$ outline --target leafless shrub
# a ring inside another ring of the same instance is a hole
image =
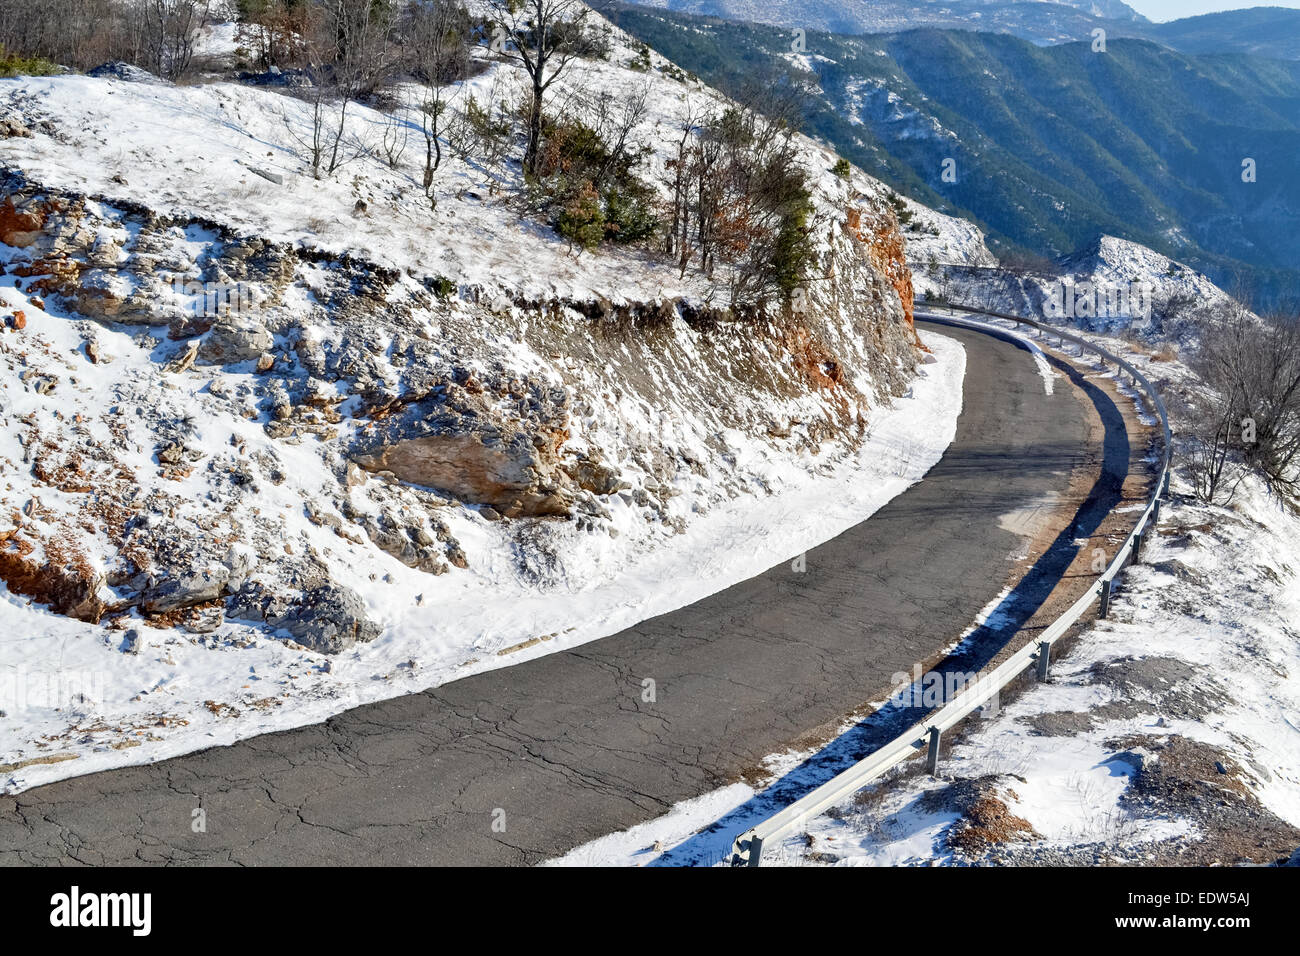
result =
[[[422,185],[429,202],[436,206],[434,179],[442,161],[442,139],[447,123],[447,111],[454,93],[453,83],[470,75],[472,69],[470,54],[471,22],[466,10],[457,0],[432,0],[410,7],[405,32],[412,70],[422,83],[422,97],[420,105],[421,128],[426,146]]]
[[[129,16],[139,17],[144,45],[145,67],[158,75],[175,80],[184,76],[190,69],[199,32],[208,17],[210,0],[143,0],[137,6],[127,7]]]
[[[390,169],[396,170],[400,165],[408,146],[410,135],[410,126],[398,113],[390,113],[385,115],[380,135],[379,152],[382,159]]]
[[[501,74],[497,74],[488,89],[481,97],[471,94],[464,97],[462,109],[448,113],[443,126],[449,148],[466,163],[477,169],[491,179],[498,175],[514,141],[516,107],[513,101],[515,92]]]
[[[1255,317],[1245,306],[1235,303],[1218,308],[1201,324],[1199,348],[1190,365],[1207,387],[1208,394],[1189,400],[1183,410],[1185,436],[1190,439],[1187,460],[1198,497],[1210,502],[1228,502],[1244,474],[1251,471],[1260,476],[1271,493],[1293,510],[1300,510],[1300,324],[1294,316]]]

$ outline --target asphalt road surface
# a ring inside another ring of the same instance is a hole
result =
[[[960,635],[1002,589],[1020,538],[1002,527],[1004,515],[1067,486],[1072,470],[1088,458],[1090,402],[1061,378],[1050,398],[1027,350],[973,330],[943,329],[967,348],[966,402],[953,445],[925,479],[858,526],[806,554],[807,572],[795,574],[789,562],[699,602],[588,645],[338,715],[324,724],[278,733],[154,764],[74,778],[0,799],[0,863],[531,864],[660,815],[676,803],[724,785],[813,729],[843,718]],[[1122,454],[1106,454],[1107,468],[1128,469],[1127,442],[1112,407],[1102,418]],[[191,832],[192,810],[206,810],[206,833]],[[655,681],[655,701],[642,701],[646,678]]]

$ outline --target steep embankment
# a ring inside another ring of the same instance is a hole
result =
[[[726,276],[683,275],[649,248],[579,253],[511,201],[522,184],[517,164],[490,171],[454,156],[441,171],[436,211],[417,184],[422,155],[381,162],[377,140],[392,118],[357,105],[348,112],[347,142],[357,155],[333,177],[312,178],[302,148],[313,121],[309,102],[224,82],[194,87],[70,76],[0,85],[5,175],[0,191],[0,413],[6,426],[0,449],[0,573],[8,587],[3,615],[16,633],[5,653],[21,674],[7,699],[19,720],[0,748],[11,787],[53,762],[99,752],[96,765],[177,751],[202,731],[226,740],[600,636],[657,608],[635,578],[649,559],[677,553],[722,586],[755,560],[779,560],[798,543],[703,541],[689,532],[708,517],[809,483],[858,465],[857,451],[924,358],[910,324],[911,288],[896,218],[875,181],[831,175],[833,156],[803,140],[800,159],[813,176],[816,279],[800,291],[799,306],[737,316],[722,304]],[[651,106],[640,136],[649,180],[661,189],[682,111],[719,101],[711,90],[673,78],[658,59],[647,74],[625,68],[636,52],[620,40],[607,60],[578,64],[563,95],[592,102],[644,84]],[[494,60],[458,90],[462,100],[513,95],[519,76]],[[588,607],[585,593],[627,579],[632,598]],[[923,474],[929,459],[899,466],[899,488]]]

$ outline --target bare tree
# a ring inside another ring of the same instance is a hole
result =
[[[1300,511],[1300,323],[1294,315],[1269,315],[1264,318],[1255,338],[1254,362],[1247,368],[1253,373],[1245,377],[1244,400],[1248,420],[1253,423],[1254,442],[1246,442],[1246,462],[1261,475],[1272,493],[1294,510]]]
[[[689,257],[689,243],[687,233],[689,229],[689,196],[694,138],[699,134],[701,121],[695,104],[689,101],[677,127],[679,134],[676,155],[666,163],[670,175],[667,183],[670,191],[670,218],[665,240],[665,253],[670,257],[685,250]],[[686,258],[680,263],[681,273],[683,277],[690,259]]]
[[[573,60],[594,51],[596,43],[586,28],[590,10],[579,0],[488,0],[488,19],[494,30],[492,49],[513,59],[523,67],[531,82],[527,135],[524,168],[530,176],[536,172],[543,125],[543,107],[545,94]]]
[[[173,80],[185,76],[192,62],[195,46],[201,28],[207,20],[211,0],[144,0],[137,8],[144,24],[145,52],[149,65],[155,73]]]
[[[296,66],[302,62],[302,44],[305,32],[305,24],[310,14],[306,0],[240,0],[241,19],[236,30],[240,44],[253,51],[255,61],[265,69],[285,65]]]
[[[326,23],[334,40],[333,83],[344,96],[355,98],[371,94],[390,80],[397,58],[396,51],[389,41],[402,15],[404,5],[395,0],[322,0],[326,11]]]
[[[1248,472],[1240,453],[1240,420],[1236,417],[1241,397],[1229,387],[1227,394],[1214,390],[1204,390],[1170,401],[1170,407],[1180,440],[1180,452],[1197,499],[1211,504],[1227,504]]]
[[[434,177],[442,162],[441,135],[452,89],[449,85],[469,74],[469,20],[468,11],[456,0],[432,0],[411,7],[407,33],[415,71],[422,83],[421,122],[426,148],[422,185],[427,197],[435,207]]]
[[[605,161],[595,172],[591,180],[592,186],[598,193],[620,166],[632,162],[632,137],[645,120],[649,110],[650,88],[648,84],[628,90],[622,97],[603,91],[595,97],[589,109],[591,125],[606,148],[607,154]]]
[[[1185,430],[1192,446],[1188,459],[1198,496],[1207,501],[1222,503],[1230,500],[1245,471],[1257,473],[1271,493],[1294,510],[1300,510],[1300,325],[1295,316],[1271,316],[1261,319],[1236,300],[1215,310],[1202,322],[1199,348],[1191,363],[1209,392],[1189,402],[1193,410]]]
[[[287,118],[286,123],[292,137],[306,149],[314,176],[331,175],[351,159],[367,151],[365,142],[355,144],[355,150],[347,146],[347,117],[351,101],[372,92],[390,77],[395,60],[389,41],[401,9],[393,0],[321,0],[307,8],[303,23],[302,50],[312,82],[310,130],[306,136],[299,134]]]

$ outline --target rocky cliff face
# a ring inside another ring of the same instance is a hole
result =
[[[891,211],[878,211],[876,215],[868,217],[865,225],[862,208],[851,206],[847,211],[845,227],[863,245],[868,259],[877,272],[887,278],[898,297],[907,322],[912,325],[914,294],[912,274],[907,261],[904,238],[896,215]]]
[[[358,582],[410,571],[433,579],[466,574],[509,553],[540,588],[562,578],[573,532],[611,539],[621,534],[610,509],[631,509],[644,520],[638,535],[672,536],[715,501],[756,490],[742,458],[758,449],[791,460],[846,454],[860,441],[875,408],[903,391],[917,361],[910,286],[895,218],[877,199],[859,195],[824,240],[820,275],[794,309],[742,318],[693,300],[623,301],[499,294],[450,276],[430,275],[234,232],[216,222],[160,215],[144,205],[54,190],[11,174],[0,187],[0,240],[6,271],[0,342],[0,413],[18,445],[0,464],[7,490],[0,520],[0,579],[60,614],[111,624],[136,613],[157,624],[210,632],[227,616],[262,623],[317,651],[333,653],[382,633]]]

